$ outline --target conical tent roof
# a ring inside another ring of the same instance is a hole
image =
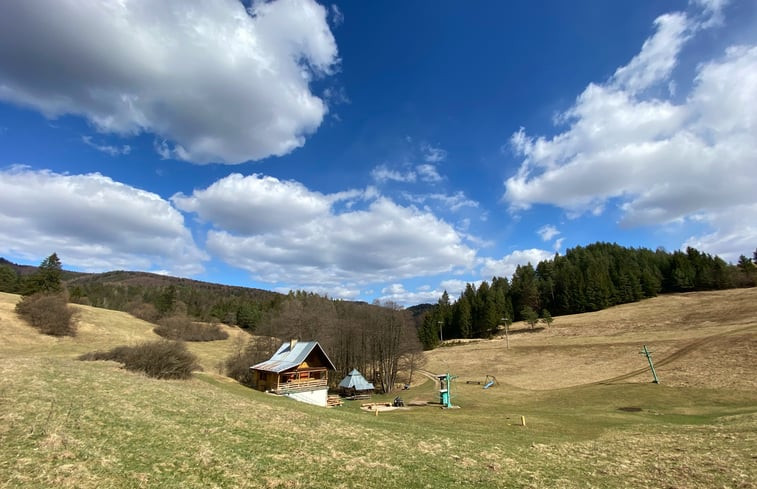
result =
[[[357,369],[354,369],[346,376],[342,380],[339,385],[340,388],[353,388],[358,391],[367,390],[374,390],[373,384],[367,381]]]

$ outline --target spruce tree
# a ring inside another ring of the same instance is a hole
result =
[[[44,293],[49,294],[54,293],[58,293],[62,291],[62,268],[61,263],[55,252],[42,261],[36,272],[30,275],[25,279],[22,287],[24,295],[32,295],[36,293]]]
[[[455,315],[455,321],[460,332],[462,338],[472,338],[471,309],[470,303],[465,295],[462,295],[456,304]]]
[[[0,292],[16,293],[19,282],[19,277],[17,273],[14,269],[9,266],[5,265],[0,265]]]
[[[548,310],[544,309],[542,312],[542,316],[541,321],[549,328],[551,324],[554,320]]]
[[[534,329],[539,319],[538,315],[531,307],[527,306],[521,310],[521,315],[524,321],[528,323],[530,327],[530,329]]]

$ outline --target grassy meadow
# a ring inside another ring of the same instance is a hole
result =
[[[205,369],[187,381],[156,380],[124,370],[115,362],[81,362],[74,359],[81,353],[156,338],[151,325],[123,313],[77,305],[79,332],[75,338],[47,338],[19,321],[12,309],[19,296],[0,293],[0,488],[202,487],[259,488],[420,488],[453,487],[611,488],[618,487],[700,488],[756,488],[757,482],[757,289],[665,296],[592,314],[558,317],[549,329],[531,332],[522,324],[513,325],[508,350],[504,338],[443,347],[427,353],[426,371],[458,375],[452,386],[453,401],[460,409],[443,410],[431,405],[370,414],[353,401],[334,409],[320,408],[250,390],[217,374],[217,364],[236,347],[244,333],[229,327],[229,340],[189,345]],[[406,402],[437,400],[436,386],[416,374],[412,389],[399,393]],[[652,384],[644,356],[637,354],[645,343],[653,352],[662,384]],[[483,381],[486,374],[496,376],[499,384],[487,390],[465,381]],[[641,369],[639,373],[621,380],[612,380]]]

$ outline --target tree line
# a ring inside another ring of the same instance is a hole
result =
[[[540,316],[549,322],[553,316],[595,311],[620,304],[633,302],[665,293],[711,290],[754,286],[757,279],[757,249],[752,260],[742,254],[737,265],[730,265],[720,258],[699,251],[690,247],[683,251],[668,252],[662,249],[626,248],[613,243],[599,243],[568,249],[564,255],[556,254],[552,259],[541,261],[534,267],[530,263],[518,266],[510,280],[494,276],[490,282],[484,281],[477,286],[469,283],[456,301],[452,304],[446,290],[435,306],[428,311],[418,331],[419,338],[425,349],[435,348],[442,339],[469,338],[481,338],[490,336],[506,321],[526,320],[533,326]]]

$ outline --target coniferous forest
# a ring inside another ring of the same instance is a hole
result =
[[[552,316],[596,311],[616,305],[653,297],[659,294],[722,289],[755,286],[756,275],[753,260],[742,256],[737,265],[730,265],[723,260],[689,247],[685,252],[628,248],[609,243],[596,243],[587,246],[568,249],[566,253],[538,263],[535,268],[532,264],[518,266],[511,279],[495,277],[478,285],[469,284],[453,304],[445,291],[435,306],[427,313],[419,332],[419,337],[425,349],[435,348],[440,341],[461,338],[483,338],[491,336],[503,323],[524,320],[534,326],[539,318],[550,323]]]

